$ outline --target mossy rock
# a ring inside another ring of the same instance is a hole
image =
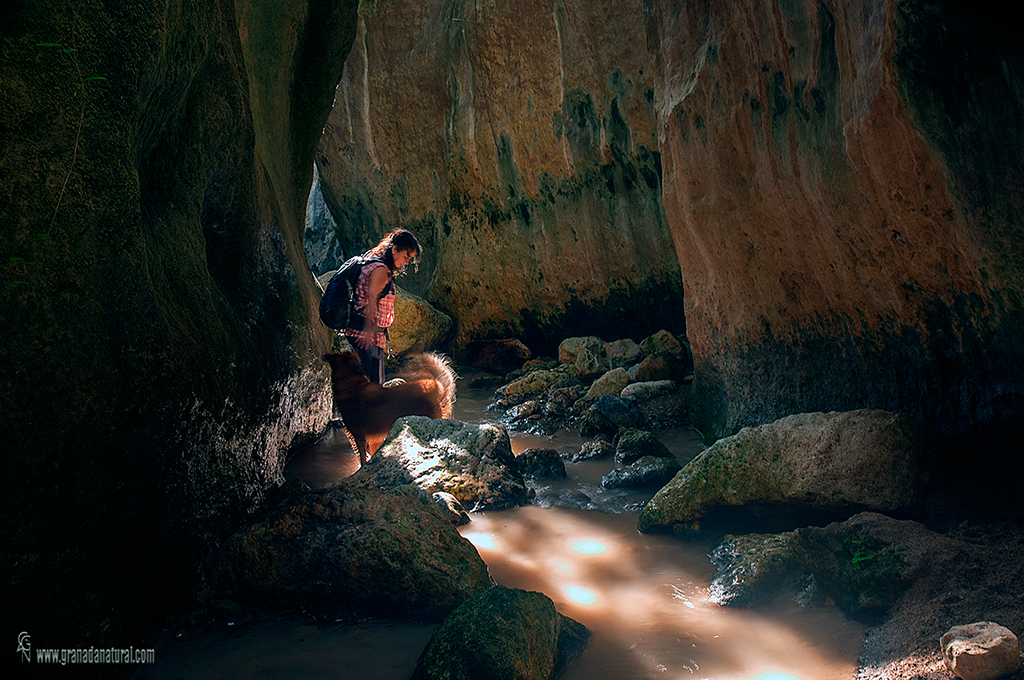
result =
[[[583,625],[558,613],[549,597],[539,593],[495,586],[466,601],[449,616],[432,638],[418,661],[411,680],[549,680],[559,677],[570,662],[581,654],[591,634]]]

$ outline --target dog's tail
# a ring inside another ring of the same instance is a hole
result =
[[[426,378],[431,378],[436,382],[441,393],[440,406],[442,413],[442,418],[451,418],[456,391],[455,382],[458,376],[452,368],[449,359],[443,355],[430,352],[426,352],[412,356],[403,366],[398,375],[406,380],[414,380]]]

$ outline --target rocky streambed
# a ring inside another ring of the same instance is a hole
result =
[[[477,423],[401,418],[369,465],[319,489],[296,479],[281,488],[266,516],[239,532],[208,560],[206,584],[196,592],[198,606],[175,634],[186,637],[223,618],[298,614],[343,625],[376,619],[426,621],[432,634],[442,620],[444,629],[421,655],[416,677],[472,677],[481,662],[503,678],[517,657],[527,653],[531,677],[550,677],[572,667],[590,635],[582,624],[516,588],[495,590],[492,559],[506,559],[485,542],[471,545],[454,527],[498,517],[514,508],[544,507],[626,513],[641,531],[681,545],[694,544],[710,557],[708,586],[686,597],[721,610],[765,611],[785,600],[813,619],[816,608],[836,606],[866,629],[858,678],[950,678],[942,660],[939,639],[951,626],[992,619],[1013,631],[1023,630],[1024,514],[1012,503],[959,494],[934,481],[925,440],[910,417],[884,411],[799,414],[741,432],[680,458],[661,443],[667,428],[686,426],[690,360],[685,344],[664,331],[639,343],[570,337],[553,358],[532,360],[502,375],[475,377],[466,387],[494,393]],[[472,629],[493,640],[497,629],[523,644],[453,659],[451,650],[478,649],[466,636]],[[602,461],[606,472],[588,488],[559,483],[567,472]],[[515,342],[480,351],[478,363],[506,364]],[[556,432],[579,432],[574,446],[544,446]],[[510,617],[534,622],[512,631],[501,627]],[[537,444],[514,451],[508,434]],[[580,603],[556,602],[561,612]],[[597,499],[616,497],[614,509]]]

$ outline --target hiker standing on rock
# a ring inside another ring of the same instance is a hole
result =
[[[413,234],[406,229],[396,229],[383,238],[376,246],[365,253],[363,257],[373,259],[363,266],[355,285],[351,311],[345,331],[346,337],[355,348],[361,360],[364,373],[372,381],[383,384],[385,351],[388,344],[387,328],[394,322],[395,275],[403,272],[408,264],[418,262],[422,249]]]

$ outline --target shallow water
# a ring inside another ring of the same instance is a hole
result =
[[[734,609],[709,603],[706,593],[714,570],[707,556],[712,545],[641,534],[636,529],[638,508],[654,491],[603,490],[599,479],[614,467],[611,459],[567,465],[567,481],[531,483],[537,494],[532,505],[507,511],[478,513],[460,532],[476,546],[498,584],[542,592],[551,598],[560,612],[586,625],[595,634],[581,657],[565,673],[566,680],[611,680],[667,678],[713,678],[717,680],[847,680],[854,677],[862,643],[863,627],[846,619],[833,605],[805,609],[787,597],[755,610]],[[246,678],[345,677],[387,680],[409,678],[420,652],[437,625],[373,622],[352,624],[269,617],[265,620],[218,626],[196,639],[177,639],[157,648],[157,662],[142,678],[214,677],[228,671]],[[334,430],[316,444],[291,456],[285,474],[319,487],[352,474],[359,466],[344,434]],[[552,438],[511,432],[514,453],[529,448],[550,448],[573,454],[586,439],[562,430]],[[486,410],[489,395],[460,387],[455,417],[466,422],[495,422],[499,415]],[[658,436],[683,465],[703,449],[699,433],[689,429],[661,431]]]

